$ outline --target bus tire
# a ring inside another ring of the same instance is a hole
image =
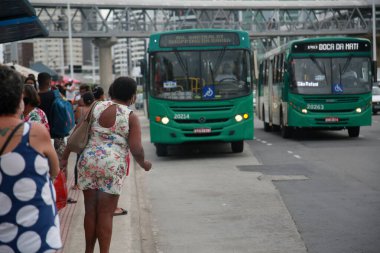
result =
[[[244,148],[244,142],[242,139],[241,141],[237,141],[231,142],[231,146],[233,154],[234,153],[239,153],[243,152]]]
[[[348,130],[349,137],[354,138],[359,136],[360,132],[360,127],[349,127]]]
[[[156,146],[156,155],[160,157],[163,157],[168,155],[167,145],[163,144],[158,144],[154,145]]]
[[[286,126],[285,127],[282,111],[280,114],[280,132],[282,137],[286,139],[286,138],[290,138],[292,134],[292,129]]]

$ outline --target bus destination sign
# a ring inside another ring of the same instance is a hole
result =
[[[192,33],[170,34],[165,34],[161,36],[160,41],[160,47],[185,47],[206,46],[236,46],[240,44],[239,38],[238,34],[229,32],[222,32],[202,33],[196,32],[198,33]]]
[[[292,51],[295,53],[309,53],[307,52],[313,53],[336,52],[370,52],[371,48],[369,43],[364,41],[357,41],[353,42],[349,41],[334,41],[332,42],[317,42],[297,43],[293,45]]]

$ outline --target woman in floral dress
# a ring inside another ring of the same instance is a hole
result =
[[[100,101],[95,107],[93,113],[93,120],[88,144],[82,153],[77,164],[78,168],[78,180],[79,188],[83,190],[85,206],[85,213],[84,224],[86,243],[86,253],[92,253],[97,239],[99,242],[100,253],[108,253],[111,241],[113,216],[123,186],[123,182],[127,174],[128,165],[126,160],[130,151],[136,161],[144,170],[150,171],[152,164],[144,158],[144,151],[141,141],[141,131],[138,116],[127,107],[135,101],[137,86],[135,81],[128,77],[119,77],[112,84],[109,89],[109,94],[112,101]],[[66,149],[62,158],[61,165],[66,166],[70,150]]]
[[[23,98],[24,104],[25,105],[23,113],[25,123],[26,122],[35,122],[40,123],[46,127],[49,132],[49,126],[48,121],[46,115],[42,109],[38,108],[38,107],[40,103],[40,100],[37,92],[33,86],[29,85],[25,85],[24,88],[24,94]]]

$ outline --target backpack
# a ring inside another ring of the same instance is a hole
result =
[[[50,116],[51,122],[49,122],[51,129],[50,131],[52,138],[61,138],[69,135],[70,131],[75,125],[75,121],[73,109],[71,103],[63,98],[60,94],[59,90],[54,90],[54,100],[52,104],[50,112]]]

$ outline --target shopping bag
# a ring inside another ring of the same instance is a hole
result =
[[[68,195],[68,191],[66,183],[66,178],[64,173],[63,170],[60,170],[54,182],[54,185],[56,193],[56,205],[58,210],[60,210],[66,206],[67,202]]]

